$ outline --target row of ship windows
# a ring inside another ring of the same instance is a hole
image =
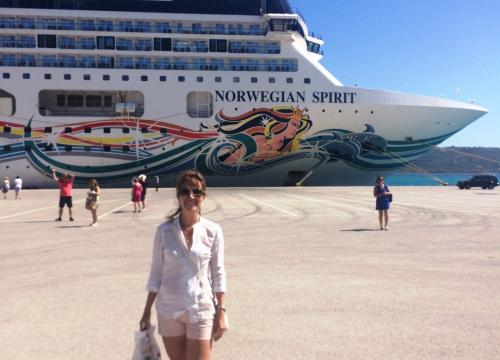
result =
[[[135,56],[119,56],[67,55],[42,55],[20,54],[0,54],[0,66],[43,67],[77,68],[126,69],[146,69],[169,70],[196,70],[219,71],[256,71],[279,72],[294,72],[298,71],[298,61],[295,59],[282,59],[278,60],[262,59],[217,59],[195,58],[172,58]]]
[[[22,79],[28,80],[32,78],[30,73],[22,73]],[[1,74],[3,79],[10,79],[12,74],[5,72]],[[102,80],[107,81],[111,81],[111,75],[102,74]],[[166,82],[168,77],[164,75],[160,75],[157,79],[161,82]],[[288,76],[285,81],[288,85],[294,83],[294,78]],[[83,80],[90,81],[93,77],[89,74],[83,74]],[[72,74],[63,74],[63,80],[72,80]],[[149,75],[141,75],[140,80],[144,82],[149,81]],[[201,76],[197,76],[195,81],[201,83],[205,81],[205,77]],[[51,80],[53,74],[47,73],[43,75],[45,80]],[[219,83],[223,82],[223,78],[219,76],[214,77],[214,82]],[[122,75],[121,78],[122,81],[129,81],[131,76],[127,75]],[[187,77],[183,76],[178,76],[177,79],[178,82],[185,82]],[[260,78],[256,77],[251,77],[250,80],[251,83],[258,83]],[[232,77],[232,82],[239,83],[241,79],[239,76]],[[268,83],[276,83],[276,77],[268,77]],[[304,78],[304,84],[311,84],[311,78]]]
[[[129,38],[116,38],[112,36],[82,37],[78,37],[44,34],[36,35],[0,35],[0,47],[9,48],[49,48],[72,49],[94,50],[96,49],[126,51],[163,51],[186,52],[218,52],[266,54],[280,54],[280,44],[276,42],[240,41],[229,41],[225,39],[190,40],[166,38],[139,38],[135,39]]]
[[[19,29],[73,30],[86,31],[125,32],[154,33],[204,34],[229,35],[265,35],[268,30],[267,26],[263,26],[260,24],[251,24],[245,25],[241,24],[221,23],[188,23],[163,21],[131,20],[99,19],[67,18],[38,18],[6,16],[0,17],[0,28]]]

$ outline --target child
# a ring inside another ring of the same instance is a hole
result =
[[[132,197],[132,200],[134,204],[134,213],[138,211],[139,212],[141,212],[141,207],[140,205],[142,193],[143,190],[141,184],[139,183],[137,178],[133,178],[133,184],[131,193]]]

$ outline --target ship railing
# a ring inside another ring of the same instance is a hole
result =
[[[37,19],[27,18],[20,18],[10,16],[6,17],[0,17],[0,28],[11,29],[35,29],[79,31],[131,32],[152,33],[206,34],[217,35],[238,35],[261,36],[266,35],[268,31],[268,27],[260,24],[248,25],[222,23],[210,25],[202,25],[198,23],[190,24],[177,24],[174,26],[164,22],[156,21],[149,22],[139,21],[107,20],[91,19],[41,18]]]

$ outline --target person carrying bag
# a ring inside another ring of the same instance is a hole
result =
[[[173,360],[187,359],[192,360],[210,358],[212,341],[220,340],[228,327],[225,304],[226,278],[224,263],[224,239],[221,226],[201,217],[201,211],[206,195],[206,184],[202,175],[196,171],[187,171],[180,176],[176,188],[179,207],[166,221],[158,227],[155,235],[150,275],[147,286],[148,293],[144,310],[140,323],[140,330],[147,330],[150,326],[152,306],[155,302],[158,319],[158,331],[162,337],[168,356]]]

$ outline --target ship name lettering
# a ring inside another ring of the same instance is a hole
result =
[[[349,103],[353,104],[358,93],[350,92],[313,92],[313,103],[336,103],[345,104]]]
[[[235,90],[221,91],[217,90],[215,93],[215,102],[244,102],[281,103],[298,103],[300,102],[305,103],[306,99],[306,92],[277,91],[233,91]]]

